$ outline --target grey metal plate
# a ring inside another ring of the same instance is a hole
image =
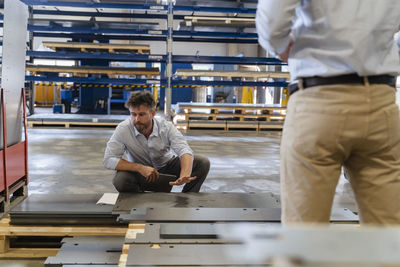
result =
[[[2,50],[1,86],[5,91],[7,130],[7,145],[12,145],[20,142],[22,134],[22,112],[24,107],[22,103],[21,88],[25,88],[25,71],[27,32],[28,6],[20,1],[9,0],[5,0],[4,3],[3,35]],[[3,149],[3,136],[1,133],[0,138],[0,148]]]
[[[73,224],[77,223],[82,224],[88,223],[93,224],[116,224],[116,216],[112,214],[113,205],[97,205],[96,203],[103,194],[79,194],[73,195],[69,194],[61,195],[37,194],[32,194],[10,212],[11,224]]]
[[[161,223],[163,224],[155,223],[147,223],[145,227],[145,231],[136,235],[136,238],[131,239],[126,237],[125,243],[132,244],[231,244],[238,243],[238,241],[225,238],[221,238],[217,236],[217,224],[213,223]],[[255,225],[262,225],[266,227],[270,225],[276,225],[276,223],[255,223]],[[218,224],[219,228],[228,224]]]
[[[251,261],[247,260],[234,259],[225,253],[229,249],[233,249],[241,245],[228,244],[212,245],[191,245],[187,244],[185,245],[162,245],[157,250],[147,245],[131,245],[129,251],[126,266],[228,266],[247,266],[251,265]],[[262,267],[266,265],[258,265]]]
[[[280,202],[270,193],[183,193],[148,193],[126,194],[120,194],[114,207],[113,212],[115,214],[129,213],[132,208],[160,208],[164,209],[169,208],[196,208],[200,207],[209,208],[280,208]]]
[[[118,265],[119,259],[122,252],[122,248],[124,241],[124,237],[116,236],[100,236],[98,237],[75,237],[70,240],[64,238],[64,243],[55,257],[49,257],[45,262],[46,267],[73,265]]]
[[[280,222],[281,216],[281,212],[280,208],[146,208],[133,208],[130,214],[122,214],[118,217],[118,221],[123,222],[130,221],[143,222]],[[347,209],[337,209],[332,213],[331,222],[357,222],[359,217]]]
[[[133,209],[130,214],[123,214],[118,217],[118,221],[122,222],[126,221],[147,222],[249,222],[247,221],[256,222],[280,222],[280,208],[201,208],[170,208],[166,209],[160,208],[139,208],[137,209]]]

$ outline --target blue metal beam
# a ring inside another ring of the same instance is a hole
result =
[[[129,13],[106,12],[92,12],[72,11],[50,10],[42,10],[34,9],[33,12],[34,15],[49,15],[64,16],[97,17],[121,18],[137,18],[160,19],[166,19],[168,15],[160,14],[149,14],[147,13],[143,14],[133,13],[135,14]],[[185,16],[183,15],[174,15],[174,19],[183,20]]]
[[[68,60],[93,59],[101,59],[115,61],[143,62],[165,62],[165,55],[154,55],[132,54],[105,53],[97,52],[67,52],[61,51],[57,52],[39,51],[27,51],[26,55],[34,58],[43,59],[64,59]]]
[[[86,59],[101,59],[115,61],[144,62],[166,62],[166,55],[154,55],[132,54],[101,53],[99,52],[67,52],[61,51],[57,52],[39,51],[27,51],[26,55],[34,58],[43,59],[69,59],[73,60]],[[174,55],[173,54],[172,59],[174,63],[186,63],[193,64],[191,63],[206,64],[220,64],[265,65],[288,65],[276,58],[240,57],[210,56],[196,56]]]
[[[122,35],[106,35],[100,34],[96,35],[74,34],[61,33],[51,32],[33,32],[34,37],[59,38],[77,39],[98,40],[134,40],[157,41],[165,41],[167,37],[161,36],[145,36],[139,35],[135,36],[131,35],[132,36]],[[174,37],[174,42],[204,42],[209,43],[207,42],[216,43],[241,43],[243,44],[258,43],[258,39],[246,39],[224,38],[204,38],[182,37]]]
[[[60,82],[72,82],[76,83],[99,84],[110,84],[115,85],[136,84],[143,85],[148,83],[149,80],[145,79],[129,79],[101,78],[96,78],[74,77],[54,77],[52,76],[50,77],[43,75],[39,76],[25,76],[25,80],[28,81],[37,81]]]
[[[166,36],[168,32],[165,30],[161,30],[133,29],[102,28],[92,27],[64,27],[56,25],[40,26],[28,25],[28,31],[40,31],[63,32],[75,33],[88,34],[122,34],[145,35],[162,36]],[[199,37],[210,37],[233,38],[238,38],[257,39],[258,35],[255,33],[248,33],[242,32],[238,33],[230,32],[213,32],[191,31],[173,31],[173,36]]]
[[[87,84],[100,84],[123,85],[149,85],[149,80],[145,79],[126,79],[104,78],[96,78],[74,77],[48,77],[43,75],[41,76],[26,76],[25,79],[27,81],[31,81],[64,82],[69,82]],[[285,82],[264,82],[242,81],[205,81],[183,80],[172,80],[172,84],[174,87],[178,86],[226,86],[230,87],[235,86],[256,86],[279,87],[287,87],[289,83]],[[162,86],[166,86],[166,79],[161,80],[153,79],[151,81],[155,82]]]
[[[257,65],[288,65],[276,58],[269,58],[247,57],[236,57],[214,56],[193,56],[173,55],[173,63],[193,63],[216,64],[234,64]]]
[[[137,35],[148,34],[153,30],[141,29],[124,29],[108,28],[86,27],[88,28],[82,27],[64,27],[56,25],[43,26],[39,26],[31,25],[28,24],[28,28],[27,26],[28,31],[41,31],[64,32],[74,33],[89,34],[101,34],[105,33],[110,34],[135,34]],[[160,32],[162,31],[157,31]]]

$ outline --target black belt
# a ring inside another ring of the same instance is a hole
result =
[[[343,75],[330,77],[312,77],[299,79],[299,82],[301,82],[304,89],[309,87],[326,85],[341,84],[364,84],[365,82],[364,77],[359,76],[356,74],[351,74],[347,75]],[[396,77],[389,75],[378,75],[376,76],[366,76],[370,84],[386,84],[395,88],[396,84]],[[291,96],[295,92],[300,88],[298,83],[294,83],[289,85],[288,89]]]

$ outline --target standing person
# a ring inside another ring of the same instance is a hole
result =
[[[399,58],[393,37],[400,24],[400,0],[259,0],[256,22],[259,38],[259,43],[272,54],[289,63],[292,83],[289,87],[290,96],[281,145],[281,173],[282,219],[283,223],[310,222],[329,222],[332,204],[342,165],[347,169],[360,213],[361,223],[380,224],[400,224],[400,121],[398,107],[395,103],[395,90],[396,77],[400,69]]]
[[[147,191],[164,192],[171,192],[172,186],[186,184],[183,188],[182,192],[199,192],[200,188],[207,176],[210,166],[209,160],[205,157],[198,155],[194,155],[191,149],[180,132],[174,127],[172,123],[161,118],[155,117],[155,102],[151,93],[147,91],[139,91],[132,94],[125,105],[130,111],[130,117],[118,125],[114,133],[107,144],[104,157],[104,167],[117,171],[113,181],[115,188],[120,192],[130,192],[134,193]],[[123,156],[126,151],[126,160]]]

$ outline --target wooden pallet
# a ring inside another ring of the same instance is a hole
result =
[[[34,128],[34,126],[44,126],[42,127],[49,126],[62,126],[66,128],[75,127],[115,127],[120,123],[118,122],[103,122],[89,121],[81,122],[61,121],[49,121],[42,120],[38,121],[28,121],[28,127],[30,128]]]
[[[0,217],[4,217],[8,212],[20,203],[26,198],[28,194],[26,182],[24,178],[23,178],[11,187],[9,189],[9,196],[10,196],[8,200],[6,200],[4,196],[0,196]]]
[[[56,51],[61,50],[77,50],[83,52],[96,51],[103,50],[111,53],[118,52],[123,52],[150,53],[150,45],[142,45],[120,44],[97,43],[71,42],[43,42],[44,46]]]
[[[278,122],[280,121],[275,122],[255,121],[237,121],[219,120],[215,121],[209,120],[178,120],[175,124],[178,129],[182,130],[205,129],[210,130],[208,129],[226,130],[224,131],[237,130],[254,130],[258,131],[269,130],[281,130],[283,127],[283,122]]]
[[[56,255],[59,249],[57,248],[10,248],[10,238],[25,236],[28,237],[62,237],[85,236],[114,236],[118,235],[123,236],[126,234],[127,230],[126,226],[41,226],[43,225],[37,226],[32,225],[26,226],[20,226],[10,225],[10,218],[5,218],[0,221],[0,258],[44,258]]]
[[[130,225],[129,223],[128,229],[126,232],[125,238],[128,239],[135,239],[137,234],[140,233],[144,233],[145,229],[145,224],[139,224],[131,223]],[[119,262],[118,267],[125,267],[126,265],[129,251],[130,245],[125,243],[123,246],[122,251]]]

